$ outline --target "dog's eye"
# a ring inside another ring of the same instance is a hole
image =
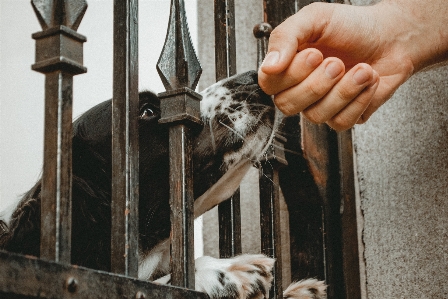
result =
[[[149,120],[155,117],[156,117],[156,113],[150,108],[149,107],[145,107],[142,111],[140,115],[140,119],[147,120]]]

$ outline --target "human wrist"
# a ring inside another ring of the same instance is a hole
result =
[[[409,59],[412,63],[414,73],[434,64],[440,63],[448,60],[448,32],[443,24],[448,24],[448,5],[445,0],[434,0],[426,2],[417,0],[384,0],[376,5],[378,15],[381,25],[381,32],[393,37],[391,48],[399,53],[405,60]]]

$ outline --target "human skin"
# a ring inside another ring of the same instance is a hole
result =
[[[377,109],[392,96],[396,89],[415,73],[429,66],[448,60],[448,2],[444,0],[423,1],[419,0],[384,0],[378,4],[370,6],[356,6],[315,2],[305,7],[275,28],[271,33],[267,55],[258,72],[260,87],[267,93],[273,95],[276,106],[286,115],[301,113],[313,123],[326,123],[337,131],[347,130],[356,124],[365,123]]]

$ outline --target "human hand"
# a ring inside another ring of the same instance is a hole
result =
[[[441,44],[439,36],[430,34],[427,27],[431,28],[431,24],[421,25],[421,16],[398,5],[398,1],[384,1],[374,6],[356,6],[322,3],[314,3],[307,6],[275,28],[270,35],[268,53],[258,73],[260,87],[267,93],[275,95],[274,100],[278,108],[287,115],[303,112],[304,116],[314,123],[326,123],[338,131],[347,129],[358,123],[363,123],[416,71],[438,60],[446,58],[446,52],[441,51],[435,54],[430,45],[437,42]],[[438,0],[433,2],[443,5],[446,14],[447,5]],[[407,4],[412,6],[409,2],[419,1],[407,0]],[[428,6],[431,2],[423,4]],[[445,43],[445,51],[448,47]]]

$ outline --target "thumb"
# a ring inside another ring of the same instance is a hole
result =
[[[269,40],[268,52],[259,70],[268,75],[278,74],[285,70],[289,65],[297,52],[303,45],[314,41],[319,38],[324,30],[327,23],[331,16],[332,4],[322,3],[315,2],[303,8],[297,13],[287,19],[275,28],[271,33]]]

